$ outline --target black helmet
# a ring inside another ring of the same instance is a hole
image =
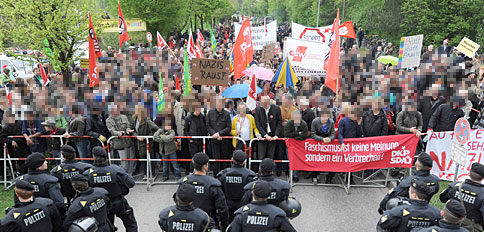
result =
[[[98,229],[98,224],[97,220],[93,217],[84,217],[73,221],[68,230],[68,232],[96,232]]]
[[[407,198],[400,197],[396,197],[388,200],[386,204],[386,210],[389,210],[395,207],[402,205],[410,205],[409,199]]]
[[[300,203],[294,198],[291,197],[286,200],[281,202],[279,205],[280,208],[284,211],[285,211],[287,217],[291,219],[295,218],[296,217],[301,213],[302,207]]]

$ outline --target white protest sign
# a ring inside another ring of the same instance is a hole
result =
[[[468,57],[473,57],[477,51],[479,49],[480,45],[471,40],[466,37],[464,37],[461,41],[457,47],[458,50],[463,53]]]
[[[330,50],[327,43],[322,43],[303,40],[296,39],[292,38],[288,38],[284,44],[284,58],[288,57],[290,61],[297,76],[322,76],[325,74],[324,65],[325,54],[328,54]]]
[[[332,25],[316,28],[307,27],[303,25],[292,22],[292,38],[311,41],[317,42],[326,43],[328,42],[331,35]]]
[[[405,68],[416,67],[420,65],[420,59],[423,42],[423,35],[416,35],[414,36],[402,37],[401,39],[399,55],[399,63],[398,67],[401,68]]]
[[[275,43],[277,42],[277,20],[276,20],[269,23],[265,25],[267,26],[252,27],[251,25],[252,37],[252,43],[254,50],[263,50],[264,45]],[[242,25],[238,23],[234,23],[234,26],[235,38],[237,38],[239,32]]]

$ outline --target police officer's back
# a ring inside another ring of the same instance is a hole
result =
[[[272,189],[271,194],[268,199],[268,203],[273,205],[278,206],[281,201],[286,200],[289,196],[290,189],[291,187],[289,183],[280,179],[274,178],[273,173],[276,168],[276,166],[273,160],[269,158],[262,159],[259,169],[259,175],[256,180],[263,180],[268,182]],[[244,186],[245,193],[241,203],[244,205],[250,203],[252,200],[252,193],[251,195],[254,181]]]
[[[64,217],[66,211],[64,199],[59,187],[57,178],[50,175],[49,171],[47,169],[47,162],[44,155],[40,153],[31,153],[27,158],[25,163],[28,168],[28,174],[23,175],[18,177],[17,180],[24,180],[31,183],[34,187],[34,197],[39,197],[48,198],[52,200],[57,208],[60,214]],[[18,202],[18,199],[15,194],[15,202]]]
[[[462,200],[466,210],[467,216],[463,224],[464,227],[471,231],[473,227],[477,230],[482,231],[482,226],[484,223],[484,185],[481,183],[484,177],[484,165],[476,162],[471,165],[471,169],[469,173],[470,179],[467,179],[463,182],[454,182],[450,184],[447,189],[440,194],[440,199],[442,203],[446,202],[450,199],[455,199],[459,200],[462,195]],[[459,194],[459,188],[461,188],[461,194]]]
[[[197,197],[195,188],[193,185],[183,184],[178,189],[176,193],[176,205],[163,209],[160,213],[158,222],[162,230],[168,232],[180,232],[185,231],[204,232],[216,228],[215,223],[211,217],[204,211],[198,208],[195,208],[192,204]]]
[[[63,228],[67,231],[70,226],[75,220],[86,217],[94,217],[98,223],[98,232],[109,232],[113,231],[109,224],[108,220],[108,216],[110,205],[110,201],[108,197],[107,198],[108,193],[105,189],[101,188],[89,188],[88,181],[87,177],[80,175],[76,175],[71,178],[72,186],[78,193],[72,203],[67,212],[66,217],[64,221]]]
[[[409,197],[408,192],[410,185],[412,180],[418,179],[426,183],[429,187],[431,192],[428,196],[426,200],[430,201],[431,197],[439,191],[439,179],[436,175],[430,174],[430,169],[432,166],[433,161],[431,157],[426,153],[420,153],[420,154],[415,165],[417,170],[414,175],[403,178],[396,188],[390,190],[388,194],[384,198],[381,202],[378,210],[381,215],[386,208],[386,204],[388,200],[397,197]]]
[[[0,231],[4,232],[11,231],[33,232],[48,231],[55,231],[53,232],[61,231],[61,217],[57,209],[52,200],[45,198],[37,197],[33,197],[34,193],[34,186],[27,181],[17,180],[15,187],[15,193],[19,201],[7,214],[0,222]]]
[[[110,222],[114,225],[114,216],[116,216],[122,220],[127,232],[138,231],[137,223],[134,214],[133,208],[128,203],[124,196],[129,193],[129,188],[132,188],[135,184],[134,179],[119,166],[115,165],[109,165],[106,151],[101,147],[97,146],[92,149],[93,156],[94,158],[93,167],[85,171],[84,175],[88,177],[89,186],[94,187],[98,187],[106,189],[109,193],[108,196],[111,202],[111,209],[108,216]]]
[[[419,232],[468,232],[467,229],[461,227],[461,223],[464,219],[466,212],[464,207],[458,200],[452,199],[446,203],[445,207],[442,211],[443,219],[439,221],[439,225],[426,228],[413,229],[412,232],[418,231]]]
[[[79,174],[83,174],[84,171],[92,167],[93,166],[87,163],[79,162],[75,159],[76,157],[76,150],[71,146],[66,144],[61,146],[61,151],[64,159],[63,163],[58,165],[51,170],[51,174],[59,180],[61,187],[61,191],[63,196],[67,198],[67,203],[70,204],[70,200],[75,196],[76,192],[73,188],[70,180],[72,176]]]
[[[222,187],[227,203],[229,209],[229,213],[232,219],[233,212],[242,206],[241,201],[244,194],[243,187],[252,181],[256,175],[253,171],[244,167],[247,157],[246,153],[241,150],[234,150],[232,157],[232,167],[223,170],[216,175],[217,179],[222,183]]]
[[[223,226],[228,224],[229,216],[228,209],[224,194],[223,194],[220,181],[207,175],[206,174],[208,170],[209,157],[204,152],[199,152],[194,155],[192,161],[195,172],[179,180],[178,185],[189,184],[195,186],[197,197],[193,202],[193,206],[202,209],[210,216],[215,219],[216,223],[220,222]]]
[[[290,223],[283,210],[267,202],[269,196],[271,195],[272,189],[268,182],[261,180],[254,182],[252,191],[253,197],[253,201],[250,203],[238,209],[235,213],[235,217],[228,230],[226,231],[235,232],[255,232],[278,231],[291,232],[296,231]]]
[[[410,190],[409,188],[410,205],[403,205],[395,207],[384,212],[384,213],[378,222],[377,227],[378,231],[391,231],[406,232],[410,231],[414,228],[424,228],[436,225],[441,218],[440,210],[430,204],[425,200],[431,192],[430,188],[428,187],[426,183],[419,180],[412,180]]]

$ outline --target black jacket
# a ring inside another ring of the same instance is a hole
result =
[[[108,139],[112,136],[108,129],[106,125],[106,122],[107,116],[102,114],[101,115],[91,114],[87,117],[86,124],[86,135],[90,136],[94,138],[98,138],[101,134],[102,135]]]
[[[306,110],[302,111],[302,120],[304,120],[305,121],[307,126],[308,126],[308,130],[311,131],[312,127],[311,129],[312,122],[315,117],[315,115],[314,111],[310,108],[308,107]]]
[[[458,108],[453,109],[453,106],[446,104],[441,104],[437,109],[432,116],[430,120],[428,125],[428,129],[432,129],[436,132],[445,131],[453,131],[455,123],[459,118],[464,117],[464,113],[462,109]]]
[[[197,116],[193,115],[193,113],[191,113],[185,118],[184,135],[185,136],[205,136],[207,135],[206,122],[205,116],[201,113]]]
[[[418,111],[421,112],[423,120],[423,125],[422,132],[426,132],[428,127],[429,122],[431,117],[435,111],[440,105],[445,103],[445,99],[442,96],[438,97],[436,101],[432,101],[432,97],[428,97],[424,98],[421,102],[420,100],[418,106]]]
[[[21,135],[22,129],[22,121],[16,119],[15,124],[5,124],[3,125],[1,130],[0,131],[0,143],[7,144],[7,148],[9,153],[11,157],[19,157],[26,158],[31,152],[24,138],[8,138],[8,136]],[[15,149],[12,145],[13,140],[17,143],[18,147],[16,148]],[[21,170],[22,173],[25,173],[27,171],[26,168],[21,168],[26,170]]]
[[[364,137],[380,136],[384,136],[388,134],[388,120],[384,111],[382,110],[381,109],[378,115],[374,115],[372,110],[369,111],[365,112],[365,113],[362,118],[362,125],[363,133]]]
[[[291,120],[287,122],[284,127],[284,132],[285,138],[293,138],[297,140],[304,140],[308,138],[308,127],[305,121],[301,120],[301,122],[297,130],[294,124],[294,120]]]
[[[484,102],[480,100],[476,94],[473,94],[470,100],[472,103],[472,108],[477,110],[480,111],[484,108]],[[468,120],[471,127],[472,129],[474,124],[479,114],[478,112],[471,110],[471,111],[469,114],[469,120]]]
[[[256,109],[255,116],[255,120],[257,128],[259,131],[262,137],[263,137],[268,134],[268,135],[272,137],[275,136],[280,136],[283,128],[282,127],[282,116],[281,111],[279,106],[272,104],[271,105],[269,109],[268,117],[267,118],[265,109],[260,106],[259,105]],[[267,125],[269,125],[271,132],[267,134]]]
[[[230,135],[231,125],[231,118],[229,112],[223,109],[220,113],[217,109],[213,109],[208,112],[206,119],[206,125],[208,133],[211,136],[216,133],[219,133],[220,136],[228,136]]]

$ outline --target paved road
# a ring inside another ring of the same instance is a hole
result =
[[[375,225],[379,218],[377,211],[378,204],[388,190],[385,188],[351,188],[351,194],[347,195],[343,189],[338,187],[316,186],[295,186],[291,195],[300,201],[302,205],[302,212],[300,216],[291,221],[294,226],[298,231],[307,232],[328,232],[339,231],[337,232],[375,231]],[[173,204],[172,196],[176,189],[176,185],[154,185],[148,193],[145,185],[136,185],[131,191],[127,198],[131,205],[133,206],[138,223],[140,232],[161,231],[157,224],[159,212],[164,208]],[[116,221],[119,231],[124,231],[121,221]]]

